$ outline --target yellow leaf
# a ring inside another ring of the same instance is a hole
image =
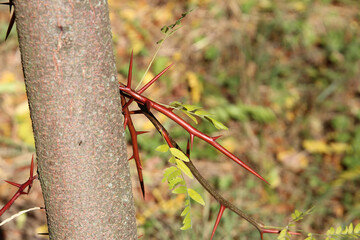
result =
[[[303,142],[303,146],[308,152],[313,153],[329,153],[329,148],[325,141],[321,140],[304,140]]]
[[[199,80],[197,76],[194,72],[188,71],[186,74],[186,76],[190,89],[191,98],[193,102],[194,103],[198,103],[200,100],[203,89],[202,83]]]
[[[335,143],[330,143],[329,150],[334,153],[337,154],[341,154],[347,152],[351,150],[351,146],[345,143],[337,142],[333,142]]]

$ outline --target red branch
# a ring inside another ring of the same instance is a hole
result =
[[[131,54],[129,69],[128,80],[126,86],[120,83],[120,88],[119,86],[122,101],[123,111],[125,118],[124,125],[128,126],[131,135],[133,147],[133,157],[135,160],[137,165],[140,183],[142,184],[142,175],[137,143],[137,133],[132,122],[130,114],[135,114],[142,113],[149,119],[161,135],[162,135],[170,148],[174,147],[182,151],[178,145],[170,136],[167,131],[150,111],[152,108],[163,114],[184,128],[190,135],[190,139],[188,143],[186,154],[189,158],[189,162],[184,162],[199,182],[220,204],[220,208],[211,237],[212,239],[225,209],[227,208],[234,212],[254,226],[259,232],[262,240],[264,233],[280,233],[279,229],[268,229],[263,225],[239,209],[220,195],[202,176],[192,162],[190,158],[190,151],[194,138],[197,137],[203,140],[211,145],[240,165],[259,178],[267,183],[267,181],[238,158],[231,153],[215,141],[219,137],[211,137],[197,130],[177,115],[172,112],[173,108],[167,108],[141,95],[144,91],[172,66],[172,64],[166,68],[155,77],[147,84],[137,92],[131,89],[131,83],[133,54]],[[128,107],[133,101],[137,102],[140,110],[129,112]],[[301,235],[297,232],[289,232],[287,233],[294,235]],[[126,101],[125,96],[130,100]]]
[[[0,211],[0,216],[8,209],[9,209],[14,202],[20,195],[25,194],[29,194],[30,190],[32,186],[33,181],[39,177],[36,174],[35,176],[33,175],[34,171],[34,161],[33,163],[34,156],[32,156],[32,158],[30,168],[30,176],[28,180],[25,183],[21,184],[16,183],[9,181],[4,181],[14,186],[18,187],[18,189],[16,193],[13,196],[5,205]],[[28,187],[27,191],[24,190]]]
[[[166,116],[178,124],[186,130],[190,135],[190,141],[192,145],[194,137],[198,137],[211,145],[234,161],[247,170],[265,182],[268,183],[263,177],[247,165],[217,142],[216,141],[217,137],[211,137],[201,132],[174,113],[173,114],[172,109],[167,108],[143,96],[138,92],[131,89],[132,62],[133,56],[132,54],[131,57],[129,71],[129,75],[127,85],[120,84],[120,93],[130,99],[128,103],[123,106],[127,108],[129,103],[133,100],[139,104],[145,106],[149,110],[152,108],[158,111]],[[150,86],[150,84],[154,83],[158,76],[156,76],[154,81],[150,81],[145,87],[145,89]],[[127,121],[129,117],[124,116],[126,121]],[[141,90],[145,91],[143,87]],[[171,66],[170,65],[167,69]]]

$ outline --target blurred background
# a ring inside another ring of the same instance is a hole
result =
[[[200,106],[213,114],[215,118],[229,127],[228,131],[218,131],[209,123],[202,121],[197,128],[212,136],[223,135],[218,141],[267,179],[271,185],[266,185],[197,138],[190,157],[206,179],[234,204],[266,225],[286,227],[294,210],[306,211],[314,205],[314,211],[296,225],[296,229],[315,233],[325,233],[328,228],[360,223],[360,2],[356,0],[235,0],[129,1],[109,0],[114,49],[120,82],[125,82],[131,50],[134,50],[134,80],[140,80],[158,46],[156,42],[165,37],[160,28],[175,22],[186,11],[194,9],[182,22],[180,29],[165,41],[145,80],[149,79],[171,63],[176,64],[145,95],[161,103],[168,104],[174,100]],[[168,166],[169,154],[156,152],[155,148],[163,143],[161,138],[145,118],[136,117],[136,130],[150,130],[150,133],[139,136],[146,188],[146,201],[142,199],[134,162],[130,161],[139,236],[143,239],[209,239],[220,205],[194,181],[188,181],[188,186],[197,190],[205,198],[206,206],[192,205],[193,230],[181,231],[184,196],[171,194],[166,184],[161,182],[163,170]],[[0,14],[0,179],[21,182],[28,177],[31,156],[35,150],[24,85],[16,31],[13,30],[8,40],[4,40],[10,17],[7,6],[1,6]],[[45,213],[37,210],[21,217],[1,227],[0,239],[12,240],[25,239],[45,239],[36,233],[47,232]],[[258,239],[258,233],[250,224],[229,211],[225,211],[214,239]],[[35,183],[30,196],[21,196],[3,216],[2,220],[22,210],[43,205],[39,184]],[[159,118],[183,147],[188,137],[185,131],[158,114]],[[2,207],[17,190],[3,181],[0,185],[0,201]],[[266,235],[263,239],[276,239],[277,235]],[[129,156],[133,152],[129,144]]]

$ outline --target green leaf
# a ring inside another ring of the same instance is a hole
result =
[[[184,110],[181,110],[182,112],[186,114],[189,118],[195,122],[195,124],[198,124],[198,122],[196,118],[197,117],[195,117],[191,114]]]
[[[183,216],[187,214],[188,214],[189,210],[190,210],[190,206],[186,206],[188,207],[184,207],[186,208],[182,211],[181,216]]]
[[[163,144],[163,145],[158,146],[155,150],[159,152],[166,152],[170,149],[169,148],[167,144]]]
[[[191,220],[190,213],[188,213],[185,217],[183,221],[183,227],[182,225],[181,230],[186,230],[190,228],[191,228]]]
[[[176,185],[181,184],[185,184],[184,180],[182,180],[184,179],[180,177],[176,177],[172,179],[168,182],[169,189],[172,190]]]
[[[205,203],[203,199],[199,193],[198,193],[194,190],[190,188],[188,188],[188,193],[191,199],[192,199],[198,203],[204,206],[205,206]]]
[[[188,215],[187,213],[183,221],[184,224],[191,223],[191,219],[190,212],[188,212]]]
[[[175,178],[179,176],[181,176],[181,170],[177,168],[176,167],[177,170],[170,174],[167,178],[168,181],[170,181]]]
[[[354,232],[355,234],[360,233],[360,223],[356,225],[354,229]]]
[[[175,108],[183,105],[182,104],[182,103],[178,101],[174,101],[170,103],[170,106],[175,107]]]
[[[333,235],[335,232],[335,230],[332,226],[327,232],[326,234],[329,235]]]
[[[353,233],[353,225],[351,222],[348,229],[348,233],[351,234]]]
[[[164,26],[161,28],[161,32],[166,33],[168,32],[169,28],[168,26]]]
[[[179,169],[190,178],[193,179],[193,176],[190,170],[185,164],[184,162],[178,159],[176,159],[176,163]]]
[[[220,130],[226,130],[228,129],[225,125],[213,118],[208,116],[205,116],[205,120],[206,119],[212,123],[215,127],[216,128]]]
[[[285,227],[280,233],[278,236],[278,238],[279,240],[283,240],[287,238],[287,230]]]
[[[340,234],[342,230],[341,226],[339,226],[336,230],[336,234]]]
[[[183,104],[182,106],[187,110],[185,111],[189,111],[190,112],[196,110],[201,109],[201,107],[193,105],[187,104]]]
[[[191,228],[191,224],[186,224],[185,226],[185,224],[179,229],[183,230],[187,230]]]
[[[170,163],[175,164],[176,163],[175,159],[177,159],[173,156],[172,155],[168,161]]]
[[[211,114],[206,111],[202,109],[199,110],[196,110],[194,113],[194,114],[202,117],[207,116],[208,116]]]
[[[187,192],[187,188],[185,186],[181,186],[172,191],[172,193],[177,194],[185,194]]]
[[[170,175],[176,171],[178,170],[178,168],[173,166],[172,167],[166,168],[164,172],[162,182],[168,181],[167,180],[169,175]]]
[[[189,160],[187,156],[181,151],[175,148],[170,148],[170,150],[171,154],[177,158],[182,160],[186,162],[189,162]]]

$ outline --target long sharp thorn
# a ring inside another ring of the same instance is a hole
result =
[[[23,185],[16,183],[10,181],[4,180],[5,182],[9,183],[9,184],[19,188]]]
[[[133,155],[127,160],[129,161],[133,159],[135,159],[134,155]]]
[[[142,192],[143,198],[144,200],[145,198],[145,191],[144,184],[143,180],[140,180],[140,184]]]
[[[144,86],[138,91],[136,92],[139,94],[141,94],[148,88],[157,80],[170,68],[175,64],[171,64],[163,70],[158,74]]]
[[[189,159],[190,157],[190,140],[188,140],[187,144],[186,155]]]
[[[219,138],[223,136],[221,135],[217,136],[211,138],[215,141]]]
[[[221,205],[220,204],[220,208],[216,221],[212,232],[211,239],[212,240],[214,235],[219,223],[224,211],[226,208],[225,206]]]
[[[133,58],[133,52],[132,50],[131,55],[130,61],[128,74],[127,85],[128,88],[131,88],[132,72]]]
[[[150,132],[148,131],[136,131],[136,134],[139,135]]]
[[[34,155],[32,155],[32,158],[30,168],[30,179],[33,178],[34,163]]]
[[[5,40],[6,41],[10,33],[15,22],[15,11],[12,16],[7,30]]]

